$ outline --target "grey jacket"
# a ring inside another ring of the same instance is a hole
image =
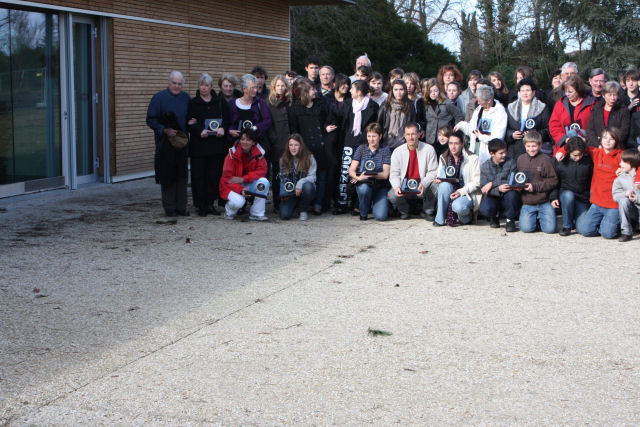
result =
[[[614,200],[619,204],[623,199],[627,198],[626,194],[627,190],[634,190],[637,198],[635,202],[636,206],[640,207],[640,191],[634,189],[634,184],[635,178],[628,174],[629,173],[625,173],[618,176],[614,181],[612,187],[612,195]]]

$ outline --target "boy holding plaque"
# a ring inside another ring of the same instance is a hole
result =
[[[246,197],[252,194],[256,196],[250,210],[249,220],[264,221],[268,219],[265,215],[266,196],[269,190],[269,182],[266,176],[268,168],[264,157],[265,151],[258,143],[257,129],[250,128],[241,130],[240,138],[229,151],[224,163],[222,177],[220,181],[220,189],[221,197],[228,201],[225,205],[225,219],[234,219],[237,212],[246,202]]]
[[[409,199],[423,199],[422,209],[427,220],[432,222],[435,218],[434,213],[436,187],[434,181],[437,171],[437,157],[432,146],[418,140],[418,124],[409,122],[405,127],[404,132],[406,143],[400,146],[393,151],[391,158],[389,181],[392,187],[387,194],[391,204],[399,210],[401,219],[409,219]]]
[[[520,196],[519,192],[514,190],[508,183],[510,176],[517,171],[516,160],[511,158],[507,157],[507,146],[506,142],[500,139],[493,139],[488,144],[488,148],[491,158],[481,165],[481,190],[483,197],[479,209],[479,213],[489,219],[491,228],[500,228],[499,217],[501,210],[506,219],[506,232],[516,232],[515,220],[520,209]]]
[[[518,171],[514,174],[514,182],[509,184],[520,192],[523,204],[520,211],[520,230],[526,233],[535,231],[538,221],[542,231],[548,234],[557,232],[557,220],[555,211],[550,202],[550,193],[558,184],[558,179],[552,159],[541,153],[542,137],[539,132],[533,130],[524,135],[524,141],[526,153],[518,157],[517,164]],[[522,183],[518,180],[518,176],[525,176],[528,182]]]

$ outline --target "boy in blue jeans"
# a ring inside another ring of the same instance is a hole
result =
[[[557,229],[557,220],[555,211],[550,202],[550,193],[558,184],[558,179],[552,159],[540,152],[542,141],[541,134],[533,130],[526,133],[523,139],[526,152],[517,158],[517,170],[528,174],[529,181],[524,188],[520,188],[523,205],[520,210],[519,223],[520,230],[526,233],[535,231],[539,221],[541,230],[548,234],[555,233]]]

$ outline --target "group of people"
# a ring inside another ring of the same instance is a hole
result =
[[[146,117],[156,136],[155,164],[157,181],[161,184],[163,209],[168,216],[187,215],[187,178],[189,157],[193,203],[199,216],[223,214],[226,219],[234,219],[250,199],[249,219],[266,220],[266,203],[271,194],[274,210],[283,220],[298,216],[302,220],[328,211],[384,221],[392,215],[405,219],[417,214],[438,226],[472,223],[479,215],[487,218],[491,227],[500,228],[500,218],[505,218],[506,232],[520,231],[557,233],[557,212],[562,212],[561,236],[570,235],[574,227],[581,235],[631,240],[640,213],[640,179],[635,173],[640,164],[640,72],[631,69],[621,74],[619,81],[611,80],[600,67],[591,71],[588,85],[579,77],[576,63],[565,63],[554,75],[549,90],[538,89],[534,70],[526,65],[516,68],[514,89],[509,90],[501,72],[490,72],[487,79],[476,69],[468,74],[463,91],[463,75],[455,64],[442,65],[436,77],[420,79],[418,75],[395,67],[386,77],[372,69],[367,55],[357,58],[353,76],[339,74],[313,56],[306,60],[304,77],[292,71],[273,77],[267,88],[268,74],[260,65],[240,78],[224,73],[218,80],[219,91],[214,90],[212,76],[202,73],[193,99],[182,90],[186,80],[178,70],[170,73],[168,87],[153,96]]]

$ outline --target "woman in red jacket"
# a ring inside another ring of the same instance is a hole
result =
[[[571,76],[563,83],[564,95],[555,105],[549,121],[549,131],[555,143],[554,155],[562,145],[563,146],[567,137],[567,132],[574,129],[579,135],[584,136],[595,99],[591,95],[587,95],[587,90],[585,85],[581,78],[577,76]]]
[[[585,152],[590,156],[594,163],[591,184],[590,207],[586,213],[579,218],[576,223],[576,228],[579,233],[587,237],[599,235],[609,240],[617,236],[620,223],[618,203],[613,199],[612,190],[613,183],[616,178],[616,171],[619,167],[623,144],[621,139],[620,132],[617,128],[604,129],[601,135],[599,148],[587,146]],[[556,155],[559,162],[567,155],[565,147],[561,147]]]
[[[266,196],[269,190],[269,182],[266,176],[268,168],[264,156],[265,150],[258,144],[257,127],[241,130],[240,138],[229,151],[224,163],[222,177],[220,181],[220,196],[227,201],[225,205],[225,219],[234,219],[238,210],[244,206],[247,196],[252,193],[264,195],[265,197],[256,196],[250,210],[249,220],[263,221],[268,219],[265,215]]]

